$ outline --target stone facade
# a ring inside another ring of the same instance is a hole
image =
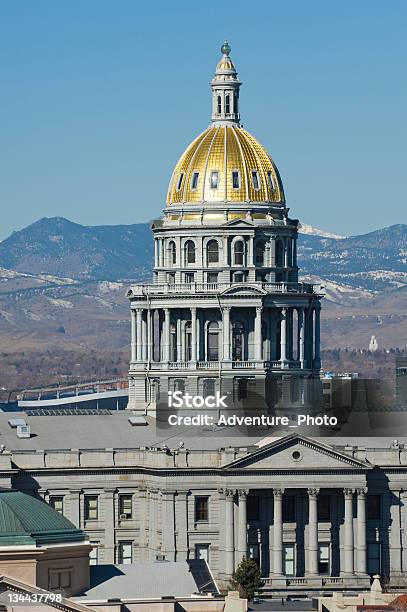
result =
[[[207,558],[216,580],[227,582],[237,564],[245,554],[258,560],[267,588],[275,592],[288,589],[321,590],[366,588],[372,574],[390,576],[395,585],[407,568],[406,505],[407,444],[389,445],[388,441],[370,440],[369,446],[324,443],[293,434],[262,446],[206,450],[168,449],[164,444],[149,448],[16,452],[1,455],[2,477],[11,479],[13,487],[42,497],[59,508],[74,524],[86,530],[97,551],[93,562],[103,563],[138,562],[159,559],[180,560],[197,557]]]

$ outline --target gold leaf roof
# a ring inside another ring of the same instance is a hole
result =
[[[284,204],[285,200],[282,182],[277,168],[265,148],[242,127],[235,125],[215,125],[209,127],[195,139],[182,155],[175,168],[170,183],[167,198],[167,205],[190,203],[202,204],[206,203],[247,202]],[[218,171],[218,188],[211,188],[212,173]],[[238,172],[238,187],[233,187],[233,172]],[[198,173],[196,188],[193,188],[193,176]],[[253,174],[257,172],[257,181]]]

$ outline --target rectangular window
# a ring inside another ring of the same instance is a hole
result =
[[[284,575],[289,576],[295,576],[295,544],[283,544],[283,571]]]
[[[59,591],[65,589],[71,588],[71,581],[72,575],[71,577],[72,572],[68,569],[64,570],[56,570],[50,569],[49,572],[49,579],[48,577],[49,589],[47,590],[54,591]]]
[[[226,95],[225,102],[225,113],[228,114],[230,113],[230,95]]]
[[[258,521],[260,518],[260,500],[259,496],[255,495],[251,495],[247,497],[247,517],[248,521]]]
[[[317,507],[318,521],[330,521],[330,495],[318,495]]]
[[[195,522],[208,522],[209,518],[209,498],[200,496],[195,498]]]
[[[199,172],[194,172],[192,176],[191,185],[191,189],[193,190],[197,189],[199,176]]]
[[[330,547],[329,543],[322,543],[324,544],[319,544],[318,549],[318,570],[319,574],[330,575]]]
[[[98,496],[92,495],[86,495],[84,499],[84,512],[85,520],[98,520]]]
[[[133,561],[132,542],[121,542],[119,543],[118,554],[118,563],[121,564],[132,564]]]
[[[286,522],[295,522],[295,497],[292,495],[283,495],[282,509],[283,521]]]
[[[232,185],[233,189],[239,189],[241,185],[240,184],[240,175],[239,171],[232,171]]]
[[[194,273],[192,272],[189,272],[185,273],[185,283],[190,284],[194,283],[195,277]]]
[[[195,559],[201,559],[209,563],[209,544],[196,544],[195,547]]]
[[[269,171],[268,174],[269,185],[271,190],[275,190],[273,178],[271,171]]]
[[[260,188],[260,184],[259,175],[257,171],[252,171],[252,176],[253,186],[255,190],[259,190]]]
[[[131,519],[132,517],[132,505],[133,499],[131,494],[124,494],[119,496],[119,512],[120,518]]]
[[[177,186],[177,191],[180,191],[182,184],[184,174],[182,172],[179,176]]]
[[[381,499],[380,495],[367,495],[367,520],[380,520],[381,516]]]
[[[175,273],[168,273],[167,276],[167,282],[170,284],[174,284],[175,282]]]
[[[210,185],[211,189],[217,189],[219,184],[219,172],[217,171],[213,171],[211,172],[211,176]]]
[[[51,496],[49,501],[49,505],[60,514],[63,514],[64,504],[64,500],[63,496]]]
[[[218,273],[208,272],[207,275],[207,283],[210,284],[216,284],[218,281]]]
[[[90,565],[98,565],[99,558],[98,551],[99,542],[93,542],[91,541],[90,543],[93,547],[89,555],[90,563]]]
[[[380,543],[375,542],[373,543],[367,543],[367,573],[370,575],[381,574],[381,547]]]
[[[234,276],[233,281],[237,283],[240,283],[245,282],[245,274],[241,272],[237,272],[239,273],[235,273]]]

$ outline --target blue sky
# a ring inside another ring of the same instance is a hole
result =
[[[308,223],[342,234],[357,234],[395,223],[406,222],[406,119],[407,97],[405,73],[407,2],[366,0],[335,2],[312,0],[212,2],[106,0],[37,1],[1,0],[0,9],[0,173],[1,238],[44,216],[63,216],[85,225],[145,222],[161,213],[172,168],[190,141],[210,123],[210,83],[224,38],[228,38],[242,83],[241,112],[243,124],[268,148],[282,175],[291,214]]]

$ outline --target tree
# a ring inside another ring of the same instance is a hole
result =
[[[249,600],[253,599],[255,594],[264,584],[261,578],[260,570],[256,562],[252,559],[247,559],[244,557],[233,574],[231,582],[231,589],[238,590],[241,596]]]

